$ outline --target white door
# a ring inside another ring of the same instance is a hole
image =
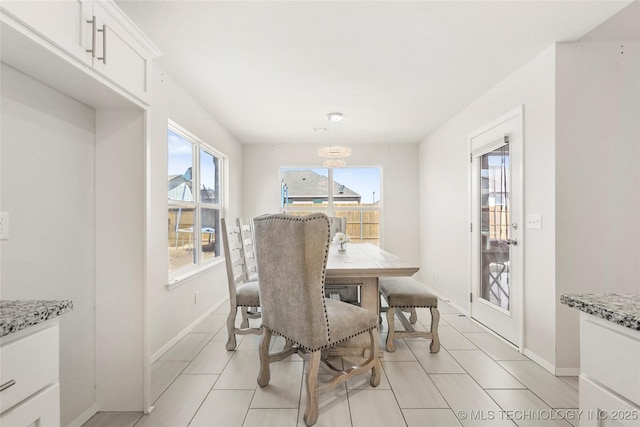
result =
[[[522,126],[522,106],[470,135],[471,168],[471,317],[483,324],[521,349],[523,299],[522,248],[521,235],[523,195],[522,172],[523,139]]]

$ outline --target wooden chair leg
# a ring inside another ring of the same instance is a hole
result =
[[[321,356],[321,351],[315,351],[310,353],[309,357],[307,373],[306,374],[307,400],[307,406],[304,415],[304,421],[307,426],[313,426],[317,421],[319,413],[318,402],[318,378]]]
[[[272,333],[270,329],[266,328],[263,328],[263,332],[260,343],[259,348],[260,371],[257,380],[259,386],[262,387],[266,386],[270,380],[270,368],[269,347]]]
[[[377,328],[369,331],[371,342],[370,353],[374,359],[374,365],[371,371],[370,385],[373,387],[377,387],[379,385],[381,378],[381,370],[380,361],[377,354],[378,348],[378,343],[379,337],[378,330]]]
[[[395,352],[394,338],[395,328],[394,326],[395,308],[390,306],[387,312],[388,331],[386,343],[386,347],[387,351],[391,352]]]
[[[235,325],[235,320],[237,312],[237,308],[230,310],[227,320],[228,338],[226,345],[226,350],[230,351],[234,350],[236,346]]]
[[[430,307],[431,317],[431,327],[430,331],[432,335],[432,341],[430,345],[430,353],[438,353],[440,349],[440,344],[438,332],[439,318],[440,316],[437,307]]]

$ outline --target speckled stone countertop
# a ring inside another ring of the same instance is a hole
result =
[[[598,317],[634,330],[640,331],[640,294],[562,294],[560,300],[562,303]]]
[[[56,301],[50,300],[0,300],[0,337],[10,334],[56,317],[73,310],[73,302],[70,300],[60,300]]]

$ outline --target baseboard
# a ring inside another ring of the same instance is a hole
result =
[[[555,371],[556,371],[555,375],[558,376],[579,376],[580,374],[580,368],[556,368]]]
[[[179,341],[194,329],[199,323],[216,310],[223,304],[228,302],[228,299],[225,299],[214,305],[208,309],[200,316],[168,342],[157,351],[151,356],[151,363],[154,363],[156,361],[165,353]]]
[[[555,376],[580,376],[580,368],[558,368],[530,350],[525,347],[521,353],[536,363]],[[476,324],[484,328],[488,332],[500,339],[505,343],[517,350],[518,350],[517,346],[509,342],[496,333],[469,316],[469,311],[466,309],[451,301],[450,299],[426,284],[425,285],[428,290],[442,300],[466,316]]]
[[[98,412],[99,408],[98,404],[96,402],[92,405],[73,421],[67,427],[80,427],[90,419]]]
[[[523,354],[530,359],[536,363],[555,376],[556,374],[556,367],[552,364],[532,351],[526,348],[524,348]]]
[[[552,364],[547,361],[532,351],[525,348],[523,354],[555,376],[580,376],[580,368],[559,368]]]
[[[464,308],[453,302],[450,299],[434,289],[423,281],[419,281],[425,285],[425,286],[429,291],[429,292],[433,294],[440,299],[450,305],[462,314],[466,315],[465,316],[469,317],[469,313],[468,308]]]

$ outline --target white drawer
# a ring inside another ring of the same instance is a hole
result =
[[[17,405],[4,413],[0,417],[0,426],[5,427],[60,427],[59,384],[56,383],[41,391],[29,399]]]
[[[640,427],[640,407],[623,400],[609,391],[604,389],[581,375],[580,380],[579,396],[580,400],[580,427]]]
[[[582,374],[594,380],[634,403],[640,406],[640,333],[613,323],[583,313],[581,320],[581,370]]]
[[[0,414],[8,409],[47,386],[58,382],[59,356],[59,344],[58,327],[57,323],[50,326],[3,345],[0,349],[0,386],[15,381],[13,385],[0,392]]]

